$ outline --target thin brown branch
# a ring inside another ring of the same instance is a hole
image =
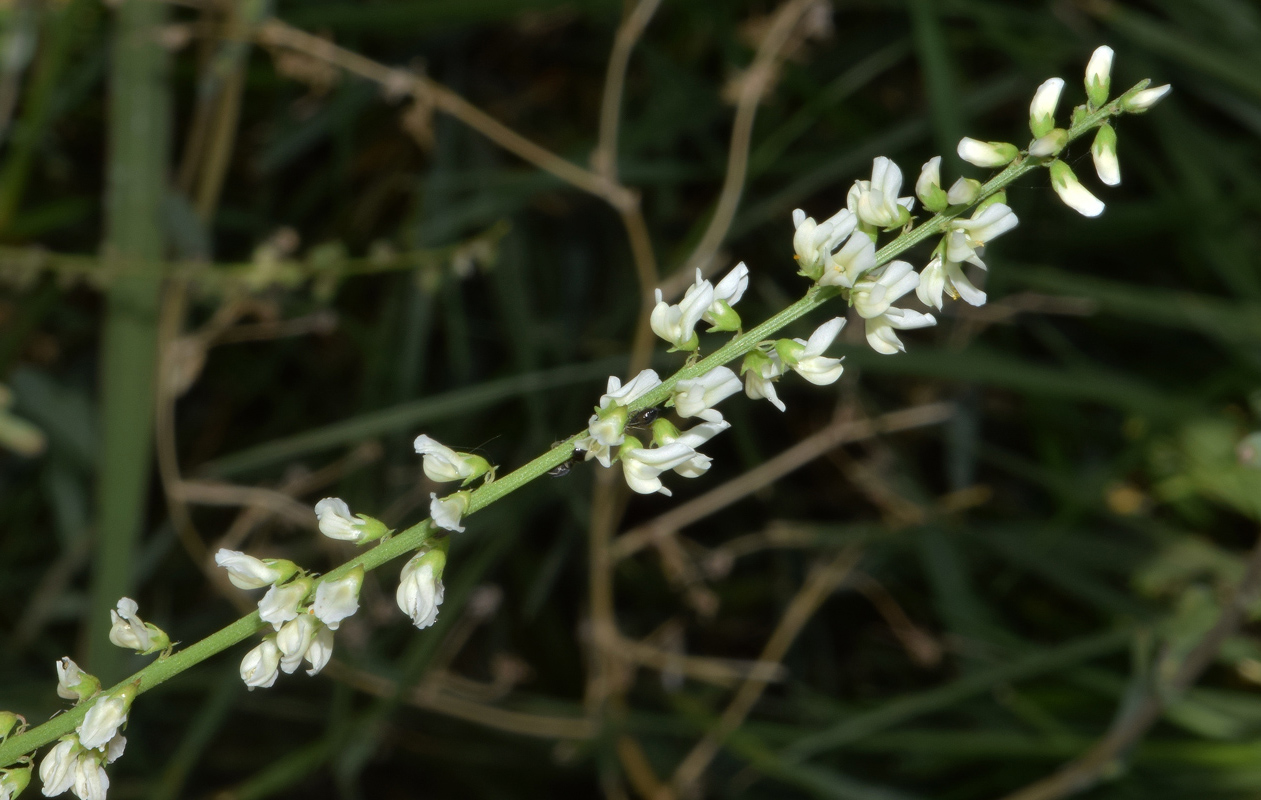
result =
[[[766,664],[780,663],[801,630],[823,603],[843,581],[860,558],[858,547],[850,547],[843,550],[828,564],[814,570],[788,606],[760,655],[759,662]],[[726,739],[741,725],[761,696],[768,683],[765,679],[749,677],[741,686],[715,726],[704,736],[678,766],[671,780],[673,796],[682,797],[690,795]]]
[[[628,64],[634,48],[660,4],[661,0],[639,0],[620,25],[615,35],[609,58],[601,104],[597,145],[591,156],[593,168],[611,182],[617,182],[617,151],[621,110]]]
[[[782,664],[734,659],[707,657],[669,651],[641,641],[620,637],[618,647],[624,657],[640,665],[663,672],[674,672],[699,681],[723,687],[730,687],[742,680],[754,679],[766,682],[778,682],[783,680],[787,673]]]
[[[1159,719],[1167,705],[1188,689],[1215,659],[1224,641],[1238,630],[1248,610],[1261,595],[1261,536],[1249,558],[1244,576],[1214,625],[1185,658],[1177,671],[1168,682],[1153,688],[1140,703],[1118,720],[1110,731],[1084,754],[1066,765],[1055,773],[1007,796],[1002,800],[1054,800],[1080,793],[1094,786],[1148,731]]]
[[[863,440],[882,434],[940,423],[953,415],[953,406],[948,403],[932,403],[887,413],[871,420],[852,421],[838,420],[753,469],[619,537],[612,545],[612,555],[615,560],[626,558],[642,549],[770,484],[840,445]]]

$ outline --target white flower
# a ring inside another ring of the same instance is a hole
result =
[[[947,196],[941,185],[940,169],[941,157],[936,155],[923,165],[915,187],[916,194],[926,209],[936,212],[945,209],[949,203]]]
[[[105,755],[106,763],[113,763],[119,759],[124,754],[127,740],[120,732],[114,736],[109,742],[105,750]]]
[[[958,144],[957,152],[960,158],[978,167],[994,168],[1005,166],[1017,157],[1019,153],[1018,149],[1012,144],[1000,142],[984,142],[965,136]]]
[[[985,305],[987,294],[973,285],[964,273],[960,263],[942,259],[941,255],[935,255],[921,273],[919,283],[916,289],[917,296],[926,305],[941,309],[943,291],[953,298],[961,298],[973,306]]]
[[[82,701],[87,699],[100,688],[100,681],[93,676],[82,671],[74,661],[68,657],[63,657],[56,664],[58,679],[57,693],[59,697],[69,700]]]
[[[824,357],[822,353],[829,347],[845,324],[845,319],[837,317],[821,325],[813,332],[808,341],[799,339],[781,340],[776,344],[776,349],[784,363],[808,381],[817,385],[828,385],[836,381],[842,373],[843,367],[840,359]]]
[[[411,618],[416,627],[422,629],[434,624],[444,597],[444,586],[441,580],[441,574],[446,556],[439,550],[429,550],[417,554],[405,565],[400,575],[400,581],[396,594],[396,601],[400,609]]]
[[[116,610],[110,610],[112,625],[109,636],[110,641],[117,646],[143,654],[151,653],[169,646],[169,637],[157,627],[142,620],[138,615],[138,606],[134,600],[124,597],[118,601]]]
[[[672,492],[662,484],[658,477],[661,472],[672,469],[700,455],[691,447],[678,441],[656,448],[646,448],[639,446],[635,440],[629,439],[619,452],[619,458],[623,466],[623,472],[629,487],[634,491],[641,494],[649,494],[657,492],[670,496]]]
[[[1114,52],[1109,46],[1101,46],[1094,51],[1086,69],[1085,78],[1085,87],[1091,105],[1098,107],[1104,105],[1107,101],[1110,88],[1110,75]]]
[[[456,532],[461,532],[465,530],[459,523],[469,506],[469,496],[467,492],[457,492],[439,499],[435,493],[431,493],[430,515],[435,525],[442,528]]]
[[[362,536],[362,520],[352,515],[348,506],[344,501],[338,498],[324,498],[315,505],[314,510],[317,516],[321,533],[330,538],[339,540],[356,541]]]
[[[247,590],[261,588],[290,577],[292,562],[284,561],[273,561],[269,563],[241,552],[222,548],[215,554],[215,561],[217,565],[227,570],[230,582],[238,588]],[[317,503],[316,512],[318,516],[320,507]]]
[[[1063,79],[1057,77],[1049,79],[1039,86],[1030,105],[1030,115],[1029,122],[1031,131],[1035,137],[1043,137],[1055,127],[1054,118],[1055,111],[1064,83]]]
[[[777,396],[774,381],[784,373],[785,368],[777,353],[773,350],[768,353],[758,350],[754,350],[747,354],[742,364],[741,372],[745,379],[745,394],[751,399],[766,399],[782,412],[786,411],[785,405]]]
[[[1104,123],[1098,130],[1091,149],[1092,159],[1098,176],[1102,182],[1110,186],[1119,185],[1121,181],[1117,151],[1117,139],[1115,131],[1110,124]]]
[[[711,325],[707,332],[730,331],[738,331],[741,325],[739,316],[732,308],[741,299],[747,288],[749,271],[744,263],[740,261],[713,289],[713,300],[701,319]],[[699,267],[696,272],[696,285],[702,284],[703,280]]]
[[[595,459],[606,468],[611,466],[613,453],[611,446],[598,441],[591,434],[576,441],[575,446],[576,451],[584,451],[584,461]]]
[[[439,443],[430,437],[422,434],[414,440],[415,451],[423,456],[422,467],[427,477],[436,482],[462,481],[465,485],[491,470],[491,466],[486,459],[472,454],[457,452]]]
[[[107,791],[109,786],[109,780],[105,770],[99,759],[93,755],[84,753],[80,756],[75,765],[73,791],[82,800],[106,800]]]
[[[1019,220],[1009,207],[1002,203],[993,203],[966,220],[958,218],[950,222],[951,230],[946,239],[948,260],[956,262],[969,262],[982,267],[986,267],[980,257],[987,243],[1017,226]]]
[[[615,376],[610,376],[607,382],[606,393],[600,397],[599,407],[603,409],[615,405],[628,405],[659,386],[662,382],[656,372],[651,369],[644,369],[623,386],[620,379]]]
[[[45,756],[39,767],[39,776],[43,784],[42,793],[48,797],[59,795],[71,788],[74,783],[74,770],[81,747],[75,736],[66,736],[61,739]]]
[[[710,421],[722,420],[722,415],[715,407],[718,403],[741,390],[741,382],[732,370],[724,366],[718,366],[698,378],[679,380],[673,389],[672,400],[677,413],[683,418],[698,417]]]
[[[981,184],[978,180],[960,177],[951,187],[947,193],[947,201],[949,205],[964,205],[972,203],[979,195]]]
[[[1171,90],[1171,86],[1168,84],[1139,91],[1122,103],[1122,108],[1126,111],[1133,113],[1140,113],[1145,112],[1166,96]]]
[[[135,694],[135,686],[129,685],[114,694],[103,696],[94,703],[76,729],[82,746],[89,749],[99,748],[107,744],[118,732],[119,727],[126,722],[130,706]]]
[[[243,681],[250,691],[256,688],[269,688],[274,684],[279,673],[281,654],[273,636],[268,636],[259,645],[247,653],[241,662],[240,673]]]
[[[658,444],[665,445],[675,442],[680,442],[694,449],[700,446],[718,434],[730,428],[730,423],[723,420],[702,423],[682,432],[673,431],[658,438]],[[694,457],[674,467],[675,473],[686,478],[695,478],[705,473],[711,465],[711,458],[698,452]]]
[[[711,306],[714,296],[713,286],[707,281],[703,281],[690,287],[679,304],[673,305],[665,303],[660,289],[655,290],[657,303],[650,315],[650,328],[659,336],[672,345],[671,352],[678,350],[696,350],[699,346],[699,339],[694,330],[696,325]]]
[[[311,666],[307,673],[310,677],[317,674],[327,665],[333,652],[334,636],[332,630],[325,626],[319,626],[314,638],[307,649],[304,657]]]
[[[902,182],[902,174],[897,165],[888,158],[882,156],[874,159],[871,181],[856,181],[849,191],[847,198],[848,209],[857,215],[860,221],[878,228],[888,229],[904,225],[908,220],[914,201],[913,197],[898,197]]]
[[[877,317],[887,311],[892,303],[914,289],[918,286],[919,278],[909,263],[902,261],[894,261],[887,265],[878,276],[856,283],[851,294],[851,303],[859,315],[867,319]]]
[[[842,248],[832,256],[827,268],[817,282],[821,285],[834,285],[848,288],[865,273],[876,266],[876,255],[875,243],[868,235],[851,236]]]
[[[932,315],[902,308],[891,308],[886,312],[878,317],[866,320],[866,337],[870,346],[879,353],[889,355],[906,349],[894,331],[920,328],[935,325],[936,321]]]
[[[299,608],[309,593],[312,582],[310,579],[300,578],[283,585],[273,585],[258,603],[260,619],[271,624],[278,631],[287,622],[298,616]]]
[[[624,386],[616,376],[609,376],[606,392],[600,399],[596,413],[589,418],[588,430],[591,437],[601,448],[583,448],[589,453],[601,449],[605,451],[622,443],[628,415],[625,407],[660,385],[661,381],[654,370],[647,369],[642,371]]]
[[[284,625],[276,635],[276,644],[281,654],[280,669],[286,674],[292,674],[300,665],[314,639],[319,623],[311,614],[301,614]]]
[[[1082,186],[1069,166],[1064,162],[1057,160],[1050,165],[1050,171],[1052,186],[1062,201],[1071,208],[1084,216],[1095,217],[1101,214],[1105,207],[1104,203]]]
[[[362,566],[356,566],[342,578],[331,580],[326,579],[317,586],[313,608],[314,615],[330,629],[337,630],[342,620],[355,614],[359,607],[358,600],[364,577],[364,570]]]
[[[842,209],[821,223],[817,223],[812,217],[807,217],[803,210],[796,208],[793,212],[793,219],[795,230],[793,240],[796,261],[802,274],[815,277],[824,269],[833,250],[847,237],[851,234],[857,225],[858,219],[850,209]]]

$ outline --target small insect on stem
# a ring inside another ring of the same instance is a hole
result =
[[[574,465],[582,462],[585,457],[586,451],[576,448],[572,456],[567,460],[548,471],[549,476],[555,478],[563,477],[569,474]]]
[[[650,407],[641,410],[632,415],[627,422],[627,427],[644,427],[650,425],[661,416],[661,409],[654,407]]]

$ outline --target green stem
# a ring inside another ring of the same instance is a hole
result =
[[[704,359],[673,374],[658,387],[629,405],[632,412],[665,402],[677,381],[702,375],[751,351],[758,343],[838,295],[835,290],[813,287],[804,297],[752,329],[737,336]],[[139,694],[237,643],[266,626],[255,611],[189,647],[152,664],[117,685],[114,689],[139,681]],[[472,492],[467,516],[485,507],[538,478],[572,457],[575,442],[587,433],[583,430],[511,473]],[[436,532],[430,520],[425,520],[385,540],[322,576],[319,581],[339,578],[358,565],[369,571],[422,546]],[[0,744],[0,766],[9,765],[22,756],[74,730],[91,705],[89,701],[29,731]],[[895,239],[877,253],[877,264],[882,265],[926,238],[944,231],[949,222],[969,208],[961,207],[941,213]],[[1010,185],[1017,178],[1049,161],[1023,155],[984,185],[977,203]],[[1068,132],[1070,141],[1083,135],[1106,119],[1119,113],[1120,102],[1148,85],[1145,80],[1109,104],[1086,116]]]

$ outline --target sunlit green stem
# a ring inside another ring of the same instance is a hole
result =
[[[813,287],[805,296],[754,328],[734,338],[707,357],[676,372],[655,389],[629,405],[632,412],[663,403],[669,396],[673,386],[680,380],[696,377],[745,355],[764,340],[839,294],[835,289]],[[245,639],[265,626],[255,611],[202,640],[152,664],[117,685],[138,682],[141,693]],[[468,514],[472,514],[538,478],[573,457],[574,443],[587,433],[585,429],[509,474],[472,492]],[[322,576],[319,581],[338,578],[358,565],[369,571],[422,546],[435,532],[428,519],[399,533]],[[20,757],[74,730],[92,703],[87,702],[0,745],[0,767],[12,764]],[[919,242],[944,231],[950,220],[967,211],[972,206],[961,206],[942,213],[905,232],[877,252],[877,263],[883,265]],[[1043,165],[1046,161],[1023,155],[984,185],[977,203],[1001,190],[1026,173]],[[1069,131],[1070,141],[1083,135],[1119,112],[1121,101],[1148,86],[1145,80],[1113,102],[1088,115]]]

